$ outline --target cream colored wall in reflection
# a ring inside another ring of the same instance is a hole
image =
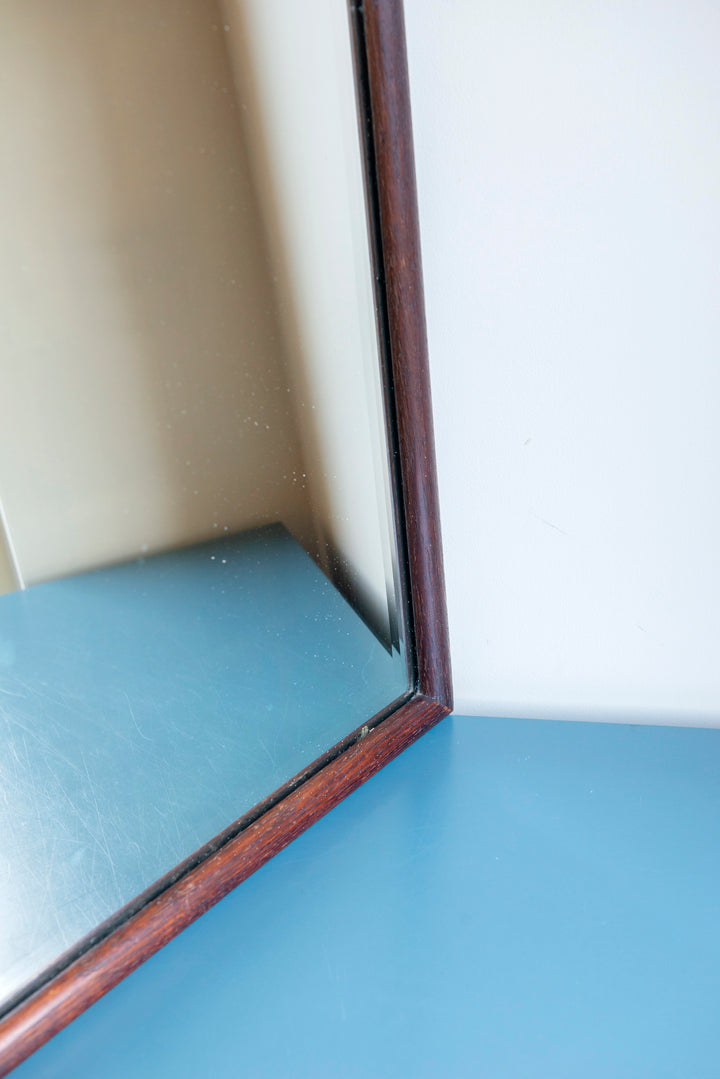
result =
[[[391,636],[394,608],[388,481],[375,324],[347,11],[337,0],[229,0],[221,5],[213,0],[69,0],[63,4],[0,0],[0,120],[3,136],[0,176],[3,253],[0,259],[0,493],[22,575],[27,583],[281,519],[383,634]],[[0,592],[12,584],[11,564],[1,555]]]
[[[6,544],[5,531],[0,519],[0,595],[15,589],[16,583],[11,560]]]
[[[288,402],[280,326],[218,6],[209,0],[102,0],[0,0],[0,125],[4,134],[0,154],[0,324],[0,491],[23,576],[30,582],[280,518],[300,534],[310,530],[299,438]],[[0,576],[9,569],[0,556]]]
[[[0,594],[8,592],[14,589],[15,585],[14,579],[11,572],[10,566],[4,551],[0,551]]]
[[[388,471],[382,415],[380,376],[348,14],[344,0],[302,0],[223,0],[224,26],[230,44],[240,104],[253,138],[255,175],[276,269],[289,373],[314,516],[314,535],[309,538],[321,563],[381,631],[389,634],[395,617]]]

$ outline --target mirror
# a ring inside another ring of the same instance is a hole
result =
[[[0,373],[0,487],[3,545],[0,609],[0,727],[3,800],[0,804],[0,999],[5,1008],[65,952],[216,834],[410,689],[399,621],[398,566],[350,26],[343,4],[317,0],[310,6],[264,0],[73,0],[63,5],[2,0],[0,47],[4,141],[1,182],[4,243],[0,279],[4,340]]]
[[[303,0],[68,0],[63,4],[0,0],[1,202],[0,306],[4,330],[0,374],[0,1072],[6,1072],[450,710],[450,690],[401,3],[397,0]]]

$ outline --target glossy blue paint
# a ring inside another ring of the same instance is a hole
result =
[[[720,731],[455,717],[432,731],[17,1070],[18,1079],[186,1077],[484,1077],[506,1079],[716,1079],[720,1073],[720,917]]]
[[[272,526],[226,539],[48,583],[0,598],[0,1004],[85,934],[407,689],[404,658],[390,654],[282,526]]]

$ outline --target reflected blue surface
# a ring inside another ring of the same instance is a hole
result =
[[[720,1074],[720,1029],[716,1016],[720,987],[720,731],[456,718],[431,732],[145,965],[17,1071],[18,1079],[175,1076],[254,1077],[487,1077],[509,1079],[714,1079]]]
[[[232,538],[46,584],[0,599],[0,1000],[10,995],[77,940],[407,689],[404,660],[389,654],[300,547],[280,525]]]

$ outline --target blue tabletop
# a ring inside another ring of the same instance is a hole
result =
[[[720,1075],[720,731],[455,717],[431,732],[190,928],[17,1070],[18,1079],[148,1077],[363,1077],[486,1076],[492,1079],[715,1079]]]

